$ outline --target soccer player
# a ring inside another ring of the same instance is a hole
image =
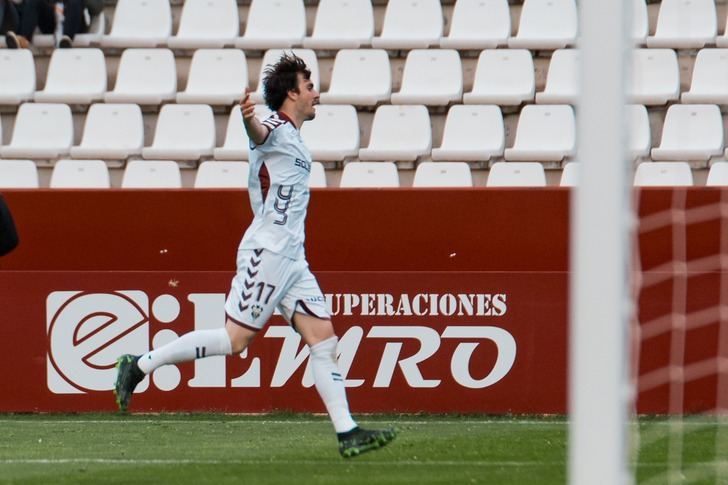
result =
[[[337,338],[320,289],[316,279],[309,269],[304,252],[304,225],[309,197],[308,183],[311,165],[311,157],[300,135],[300,127],[305,121],[314,119],[319,96],[310,78],[310,73],[303,60],[291,54],[284,54],[276,64],[267,67],[263,81],[266,105],[274,112],[262,122],[256,119],[248,88],[241,103],[244,125],[250,140],[249,195],[254,218],[243,237],[237,252],[237,271],[225,304],[227,319],[224,329],[192,331],[168,344],[139,356],[123,355],[118,359],[115,392],[117,403],[123,412],[127,409],[134,389],[143,378],[158,367],[215,355],[238,354],[246,348],[277,307],[309,347],[315,386],[325,405],[337,433],[340,455],[350,457],[385,445],[395,438],[395,429],[367,430],[358,427],[350,415],[343,378],[339,372],[336,359]]]

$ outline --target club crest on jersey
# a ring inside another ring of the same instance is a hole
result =
[[[296,158],[294,164],[302,168],[308,172],[310,172],[311,168],[311,162],[304,160]]]
[[[254,320],[258,318],[261,314],[263,310],[264,309],[260,306],[256,304],[253,304],[251,308],[251,313],[252,317]]]

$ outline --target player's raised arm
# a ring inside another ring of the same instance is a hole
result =
[[[250,89],[246,88],[244,96],[240,103],[241,111],[243,118],[245,128],[249,138],[257,145],[264,143],[269,131],[255,116],[255,106],[250,99]]]

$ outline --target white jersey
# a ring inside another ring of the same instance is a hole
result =
[[[304,259],[305,220],[309,198],[309,180],[311,164],[311,156],[302,139],[299,131],[284,113],[273,113],[261,123],[269,129],[269,134],[263,143],[259,145],[250,142],[249,178],[248,189],[254,219],[242,238],[239,248],[252,250],[262,248],[295,260]]]

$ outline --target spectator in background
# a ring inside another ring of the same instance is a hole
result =
[[[0,0],[0,34],[5,34],[9,31],[15,31],[18,27],[20,21],[17,4],[23,0]]]
[[[51,0],[9,0],[20,3],[16,5],[19,16],[19,23],[15,30],[7,30],[5,34],[7,47],[12,48],[28,48],[32,42],[33,34],[37,28],[44,34],[56,34],[56,41],[58,46],[66,48],[72,46],[72,40],[77,33],[85,33],[88,28],[84,13],[86,6],[84,0],[66,0],[56,3]]]

